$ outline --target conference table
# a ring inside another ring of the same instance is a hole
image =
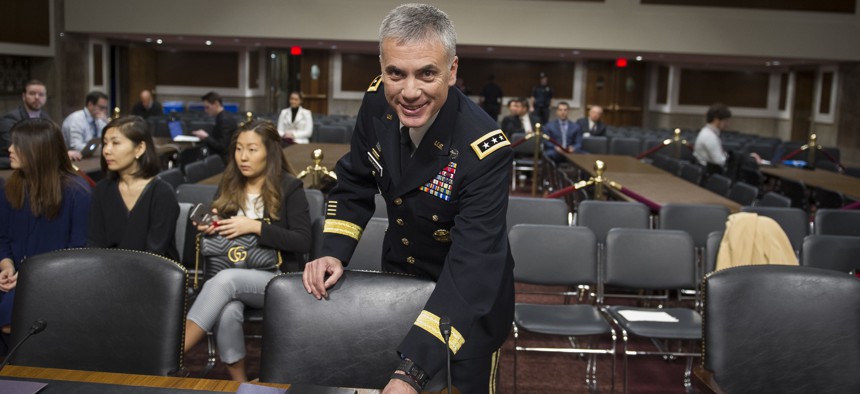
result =
[[[62,393],[111,394],[165,394],[186,393],[190,394],[209,393],[236,393],[242,383],[236,381],[180,377],[155,376],[119,373],[101,372],[8,365],[0,371],[0,392],[11,383],[24,382],[48,384],[37,393],[44,394]],[[379,393],[374,389],[360,389],[325,387],[301,384],[297,385],[253,382],[253,385],[270,387],[280,389],[286,389],[288,394],[364,394]],[[421,394],[441,394],[446,391],[426,392]],[[454,393],[460,393],[455,388]],[[27,393],[27,391],[14,391],[19,392]]]
[[[323,157],[320,165],[326,167],[330,172],[334,170],[335,165],[340,158],[350,151],[350,144],[324,143],[311,143],[309,144],[295,144],[285,147],[283,151],[294,171],[298,174],[309,167],[313,166],[313,152],[317,149],[322,149]],[[202,184],[219,185],[221,178],[221,174],[216,174],[197,183]],[[303,179],[305,188],[309,188],[312,184],[312,177],[308,176]]]
[[[642,162],[631,156],[595,154],[565,154],[566,159],[575,166],[592,176],[596,176],[595,165],[596,160],[604,161],[605,167],[603,177],[661,206],[670,203],[723,205],[733,213],[740,211],[741,205],[723,196],[719,195],[656,167]],[[627,201],[636,201],[635,199],[613,188],[606,188],[617,198]]]
[[[840,192],[845,196],[856,200],[860,200],[860,179],[830,171],[805,169],[786,166],[763,166],[759,168],[762,173],[770,177],[793,180],[802,182],[808,187],[818,188],[833,191]]]

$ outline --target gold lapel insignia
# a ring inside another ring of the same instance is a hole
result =
[[[382,75],[379,75],[373,80],[367,90],[367,92],[375,92],[377,91],[379,86],[382,82]]]
[[[444,146],[441,142],[437,140],[437,141],[434,142],[434,146],[439,150],[442,150]]]

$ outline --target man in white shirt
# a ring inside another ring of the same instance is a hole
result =
[[[94,91],[87,94],[85,108],[74,112],[64,119],[62,126],[62,131],[69,149],[68,154],[70,159],[74,161],[78,161],[82,159],[81,151],[92,138],[100,137],[103,129],[108,124],[108,96],[100,91]]]
[[[706,120],[707,124],[701,129],[695,141],[693,154],[700,165],[705,166],[707,173],[722,173],[727,159],[727,155],[722,146],[720,135],[721,130],[727,126],[731,113],[727,106],[721,103],[716,103],[711,106],[706,114]]]

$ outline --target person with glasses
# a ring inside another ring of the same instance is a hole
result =
[[[81,151],[91,139],[101,137],[101,133],[108,122],[108,96],[100,91],[93,91],[87,94],[85,108],[74,112],[64,119],[62,126],[62,132],[68,148],[68,155],[71,160],[78,161],[82,159]]]

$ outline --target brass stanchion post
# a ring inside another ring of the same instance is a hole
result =
[[[537,186],[540,181],[540,149],[542,141],[541,124],[536,122],[535,129],[533,138],[534,142],[533,168],[532,187],[531,193],[532,197],[537,197]]]

